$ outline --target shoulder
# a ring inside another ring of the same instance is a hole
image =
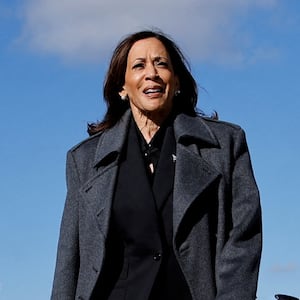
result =
[[[243,131],[239,125],[228,122],[222,121],[207,117],[201,116],[190,116],[181,114],[177,118],[174,124],[175,132],[179,138],[190,138],[198,140],[202,143],[204,142],[215,146],[220,145],[224,145],[230,143],[238,138],[238,137],[243,135]]]
[[[120,141],[123,140],[124,135],[127,131],[129,122],[131,119],[131,115],[130,110],[127,110],[116,124],[89,137],[72,147],[69,151],[70,152],[75,154],[95,152],[99,147],[102,149],[113,150],[118,149],[120,145]]]
[[[100,132],[96,134],[83,140],[75,145],[67,151],[67,167],[70,166],[79,170],[80,173],[84,173],[88,170],[91,169],[94,163],[95,158],[100,137],[102,136],[103,132]]]
[[[68,152],[75,154],[82,152],[86,152],[95,151],[95,147],[96,149],[100,138],[104,132],[105,131],[101,131],[94,135],[90,136],[71,147]]]
[[[233,150],[234,152],[241,148],[246,149],[247,145],[246,134],[244,130],[240,125],[233,123],[225,121],[204,117],[200,117],[203,123],[208,127],[211,132],[215,137],[219,144],[222,149],[227,148]]]
[[[242,152],[248,151],[247,141],[245,132],[241,126],[237,124],[225,121],[217,120],[205,117],[200,117],[202,122],[203,122],[211,133],[217,141],[220,150],[223,151],[233,153],[236,158]]]
[[[240,125],[226,121],[215,119],[211,117],[202,116],[198,116],[195,118],[198,118],[208,127],[212,130],[216,132],[223,132],[234,133],[243,130]]]
[[[241,139],[245,139],[245,133],[243,129],[240,125],[226,121],[220,120],[215,119],[207,117],[200,116],[198,117],[211,133],[211,134],[215,136],[218,141],[223,141],[227,140],[234,141]]]

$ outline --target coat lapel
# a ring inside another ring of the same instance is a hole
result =
[[[177,146],[176,151],[176,158],[174,188],[173,211],[173,222],[174,236],[176,235],[179,226],[185,214],[190,206],[201,194],[205,190],[220,176],[220,173],[200,156],[201,148],[215,147],[219,147],[217,140],[209,129],[201,119],[181,114],[174,120],[174,132]],[[118,160],[127,135],[131,112],[129,109],[116,125],[103,133],[100,137],[95,155],[93,176],[81,187],[81,192],[86,201],[91,214],[95,215],[99,229],[106,238],[107,234],[112,201],[118,170]],[[197,179],[198,184],[194,184]]]
[[[94,215],[98,226],[105,238],[107,235],[112,202],[118,170],[118,162],[122,148],[126,139],[131,113],[129,109],[114,127],[106,131],[100,136],[95,156],[93,167],[94,170],[93,175],[82,187],[81,192],[87,204],[86,206],[90,213],[90,215]]]
[[[176,156],[176,161],[174,185],[173,214],[173,223],[174,237],[175,237],[181,222],[184,216],[191,205],[221,174],[210,164],[206,160],[202,158],[200,153],[202,148],[219,147],[218,142],[210,130],[200,118],[190,117],[186,115],[179,115],[174,122],[174,130],[177,143]]]
[[[174,182],[174,174],[175,164],[172,155],[175,155],[176,151],[176,143],[175,143],[173,127],[171,126],[166,129],[165,135],[161,151],[161,152],[155,173],[153,184],[153,193],[154,193],[158,211],[161,211],[164,207],[165,203],[171,199],[172,199],[172,195]]]

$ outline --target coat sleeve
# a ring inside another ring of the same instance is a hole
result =
[[[78,192],[79,182],[78,174],[75,162],[72,155],[72,152],[68,152],[67,157],[66,173],[67,185],[67,195],[62,219],[59,238],[55,271],[52,291],[51,300],[74,300],[76,291],[79,266],[79,257],[78,226],[78,200],[79,196]]]
[[[240,129],[235,139],[233,150],[234,161],[231,179],[231,200],[228,207],[230,227],[231,228],[217,264],[216,283],[217,281],[217,300],[230,300],[235,299],[252,300],[256,299],[258,273],[261,255],[262,239],[261,209],[258,189],[254,177],[244,131]]]

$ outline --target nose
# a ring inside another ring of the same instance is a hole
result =
[[[156,68],[154,64],[150,63],[148,65],[147,63],[146,72],[146,79],[150,79],[152,80],[158,77],[157,69]]]

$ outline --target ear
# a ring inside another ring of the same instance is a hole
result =
[[[123,85],[121,92],[120,90],[119,93],[119,94],[121,98],[124,97],[122,98],[127,97],[128,94],[127,93]]]

